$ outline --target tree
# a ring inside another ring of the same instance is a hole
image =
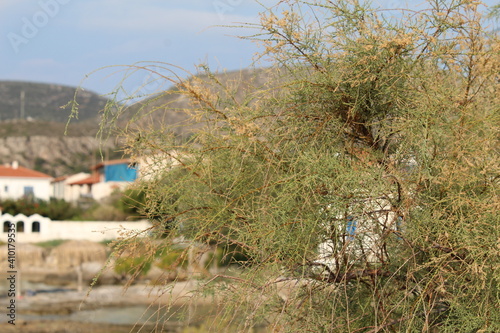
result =
[[[262,70],[255,72],[255,80],[245,76],[245,90],[242,81],[230,81],[202,66],[203,75],[183,79],[175,75],[163,77],[178,87],[162,93],[191,99],[189,128],[195,131],[187,143],[180,145],[167,125],[158,130],[142,121],[165,108],[140,108],[124,132],[131,156],[164,156],[175,161],[175,167],[166,167],[144,188],[147,210],[172,222],[163,247],[180,233],[194,242],[236,244],[250,258],[243,273],[230,281],[234,288],[219,288],[227,302],[219,318],[233,318],[233,313],[244,313],[243,320],[235,322],[244,331],[263,321],[278,332],[500,332],[499,293],[499,121],[499,36],[483,26],[479,2],[464,0],[430,0],[424,9],[393,12],[374,9],[358,1],[309,1],[289,0],[264,11],[255,38],[266,46],[262,56],[272,59],[272,69],[266,70],[267,82],[261,83]],[[127,113],[126,106],[105,109],[103,129]],[[137,64],[131,70],[154,70],[146,64]],[[221,286],[214,277],[204,288]]]

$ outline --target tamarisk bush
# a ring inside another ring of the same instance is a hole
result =
[[[129,71],[169,71],[173,74],[160,76],[175,87],[150,98],[130,119],[121,133],[127,141],[127,154],[152,160],[149,180],[137,184],[147,198],[143,213],[153,216],[158,229],[169,226],[160,248],[181,235],[195,243],[237,247],[247,258],[237,278],[218,274],[200,287],[214,291],[225,301],[210,327],[218,333],[230,321],[242,331],[251,331],[255,325],[264,324],[276,332],[500,332],[499,291],[499,188],[500,46],[497,33],[489,29],[481,13],[486,11],[477,0],[431,0],[415,9],[383,10],[359,1],[313,1],[287,0],[263,11],[259,25],[247,25],[256,32],[249,37],[264,46],[258,58],[271,64],[267,69],[246,70],[238,77],[214,73],[202,65],[200,74],[183,79],[171,65],[142,63],[131,66]],[[125,106],[110,105],[103,113],[103,130],[119,129],[118,123],[131,109]],[[172,125],[154,119],[166,110],[189,113],[189,120]],[[173,132],[183,126],[193,134],[181,141]],[[189,107],[179,107],[181,99],[190,101]]]

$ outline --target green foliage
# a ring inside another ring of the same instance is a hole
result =
[[[484,29],[477,3],[470,1],[430,1],[422,11],[404,10],[393,16],[356,1],[307,1],[289,0],[271,8],[261,15],[259,39],[276,68],[268,70],[269,80],[225,81],[202,66],[205,75],[185,79],[165,76],[192,102],[191,121],[199,131],[180,147],[168,125],[159,132],[141,126],[141,118],[150,116],[140,108],[123,134],[128,137],[130,155],[156,161],[153,177],[143,184],[145,211],[155,214],[158,229],[169,225],[169,232],[157,247],[170,247],[179,235],[195,244],[223,244],[241,249],[252,262],[229,288],[219,290],[227,305],[220,318],[244,312],[247,320],[239,328],[248,332],[254,324],[265,319],[276,332],[499,332],[499,194],[500,60],[498,34]],[[119,118],[122,110],[110,107],[105,111],[103,129]],[[241,84],[256,86],[245,94],[237,94]]]
[[[161,254],[157,259],[158,261],[156,265],[160,268],[164,270],[172,270],[179,267],[186,269],[188,265],[188,261],[186,257],[186,251],[182,250],[169,250],[171,251],[166,251]]]
[[[35,214],[38,214],[42,216],[47,217],[53,220],[70,220],[81,214],[80,209],[67,202],[62,199],[51,199],[48,201],[38,199],[26,198],[20,198],[22,199],[15,200],[9,199],[1,201],[0,204],[4,213],[8,213],[12,215],[21,214],[28,216]]]
[[[108,239],[104,240],[99,242],[99,243],[104,245],[107,246],[113,243],[115,241],[112,239]]]
[[[144,192],[142,192],[131,189],[124,192],[117,191],[110,196],[108,200],[98,203],[93,200],[87,200],[79,202],[78,205],[74,205],[62,199],[58,199],[52,198],[48,201],[30,198],[22,198],[17,200],[7,199],[0,202],[3,212],[13,215],[20,214],[30,215],[37,214],[47,217],[53,220],[81,220],[104,221],[123,221],[129,219],[143,218],[141,205],[144,205]]]
[[[118,209],[119,209],[126,214],[132,216],[140,217],[143,212],[143,208],[145,204],[145,192],[140,190],[134,189],[126,189],[123,193],[122,197],[118,200],[116,204]]]
[[[216,261],[218,267],[222,267],[231,265],[236,264],[242,266],[247,266],[250,262],[250,258],[244,249],[239,246],[235,245],[236,244],[228,245],[220,244],[217,248],[212,259]],[[210,265],[211,260],[207,261]]]
[[[106,221],[123,221],[127,219],[127,215],[117,208],[111,205],[107,204],[99,204],[95,206],[90,210],[85,212],[82,216],[82,220]]]
[[[133,189],[127,189],[124,191],[116,190],[107,198],[98,202],[92,199],[85,199],[85,201],[80,200],[79,206],[85,207],[84,211],[80,218],[84,220],[109,221],[121,221],[133,219],[138,219],[145,218],[141,210],[145,199],[144,194]]]
[[[54,240],[47,241],[41,242],[39,242],[34,245],[36,245],[43,248],[54,248],[66,242],[66,240],[58,239]]]
[[[70,220],[79,214],[81,214],[81,210],[70,203],[69,203],[62,199],[50,199],[47,206],[47,215],[43,215],[55,220]]]
[[[48,162],[44,159],[39,157],[36,157],[34,163],[34,170],[39,171],[45,173],[50,173],[50,171],[47,167]]]
[[[81,202],[76,206],[62,199],[58,199],[52,198],[48,201],[30,198],[22,198],[17,200],[7,199],[0,202],[3,212],[13,215],[20,214],[24,214],[28,216],[36,214],[55,220],[82,220],[105,221],[123,221],[129,218],[136,218],[140,217],[135,211],[122,201],[128,193],[136,193],[134,191],[122,193],[118,191],[110,197],[108,201],[98,203],[93,200],[89,201]]]
[[[128,275],[126,274],[145,275],[150,270],[152,262],[146,258],[142,257],[129,257],[127,258],[119,258],[115,264],[114,269],[116,273],[121,274]]]

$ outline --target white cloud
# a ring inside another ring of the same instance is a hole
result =
[[[179,8],[167,8],[167,6],[153,6],[147,3],[135,3],[125,4],[116,0],[106,0],[96,4],[91,2],[82,6],[82,18],[79,24],[84,28],[94,30],[127,32],[125,31],[144,32],[169,32],[183,30],[181,31],[199,32],[210,27],[221,25],[229,25],[236,22],[257,22],[258,18],[257,14],[243,15],[236,14],[236,8],[227,7],[215,8],[205,8],[206,10]]]

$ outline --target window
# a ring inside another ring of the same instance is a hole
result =
[[[9,189],[9,188],[6,184],[4,187],[4,192],[7,193]]]
[[[24,232],[24,223],[23,221],[19,221],[18,223],[17,221],[17,229],[16,227],[17,232]]]
[[[36,221],[32,223],[32,232],[35,233],[35,232],[39,233],[40,231],[40,222]]]
[[[3,231],[4,233],[8,233],[9,231],[11,222],[9,221],[5,221],[3,224]]]
[[[24,196],[31,197],[29,196],[34,196],[34,190],[33,186],[25,186],[24,189]]]

